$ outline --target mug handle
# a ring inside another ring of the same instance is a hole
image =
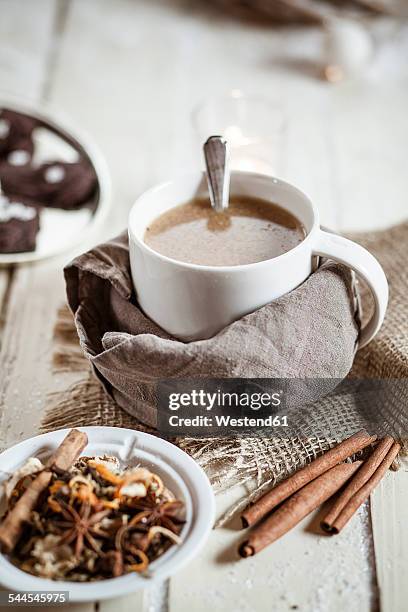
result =
[[[350,267],[354,271],[366,282],[373,296],[375,304],[373,315],[363,328],[360,330],[359,343],[359,348],[361,348],[369,343],[377,333],[382,325],[387,307],[389,293],[387,280],[383,269],[377,260],[371,253],[361,246],[354,242],[339,235],[329,233],[319,229],[313,247],[313,254],[329,258]]]

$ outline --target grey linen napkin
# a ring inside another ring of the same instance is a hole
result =
[[[80,256],[65,268],[68,302],[73,313],[82,348],[105,388],[120,406],[143,422],[154,427],[156,423],[156,382],[168,378],[324,378],[343,379],[352,366],[359,329],[352,275],[344,266],[327,261],[300,286],[292,292],[231,324],[211,339],[186,343],[174,339],[144,315],[135,301],[130,272],[127,232],[103,244]]]

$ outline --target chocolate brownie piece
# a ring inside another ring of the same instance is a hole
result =
[[[0,194],[0,253],[17,253],[34,251],[36,247],[36,237],[40,227],[39,210],[38,206],[23,200],[19,197],[10,197]]]
[[[91,164],[84,157],[80,162],[70,163],[58,161],[46,163],[38,167],[28,166],[15,166],[3,163],[0,167],[0,176],[2,187],[5,193],[18,194],[29,199],[40,203],[45,206],[70,210],[78,209],[93,196],[97,185],[97,177]]]
[[[34,129],[38,124],[37,120],[24,114],[6,109],[0,109],[0,160],[20,165],[25,165],[31,160],[34,149],[34,145],[32,137],[32,133]]]

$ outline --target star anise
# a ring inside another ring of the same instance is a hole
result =
[[[181,511],[184,506],[183,502],[176,500],[167,500],[159,502],[150,498],[146,498],[145,500],[141,500],[139,504],[139,509],[145,511],[150,511],[148,516],[142,522],[146,525],[160,525],[169,529],[175,533],[178,534],[184,521],[180,516]]]
[[[169,529],[175,533],[178,534],[185,521],[180,516],[181,511],[184,506],[183,502],[177,500],[172,501],[166,501],[156,505],[156,506],[153,510],[150,520],[151,524],[160,525]]]
[[[79,558],[81,554],[85,544],[87,544],[99,555],[103,555],[100,544],[94,537],[109,537],[100,527],[100,522],[112,511],[106,510],[92,513],[92,508],[90,504],[83,503],[78,511],[72,506],[60,500],[61,512],[66,521],[58,521],[58,527],[64,529],[59,543],[74,544],[74,552],[76,557]]]

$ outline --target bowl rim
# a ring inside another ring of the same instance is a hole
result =
[[[136,228],[138,224],[138,213],[140,208],[146,205],[146,200],[158,195],[175,185],[186,183],[195,180],[198,184],[205,179],[205,171],[199,170],[183,173],[154,185],[142,192],[133,203],[128,216],[128,231],[129,241],[134,243],[144,255],[172,266],[180,270],[204,272],[219,275],[229,274],[234,275],[243,272],[268,268],[272,263],[279,262],[292,257],[300,251],[313,240],[320,223],[319,211],[314,203],[301,189],[287,181],[271,175],[257,172],[241,170],[231,170],[231,176],[241,178],[246,177],[254,181],[268,183],[273,186],[287,189],[306,202],[314,216],[311,226],[307,229],[304,237],[299,244],[275,257],[260,261],[246,264],[217,266],[193,263],[179,260],[156,251],[145,242],[143,238],[139,236]],[[281,208],[285,209],[284,205],[278,204]],[[186,202],[178,202],[182,204]]]

